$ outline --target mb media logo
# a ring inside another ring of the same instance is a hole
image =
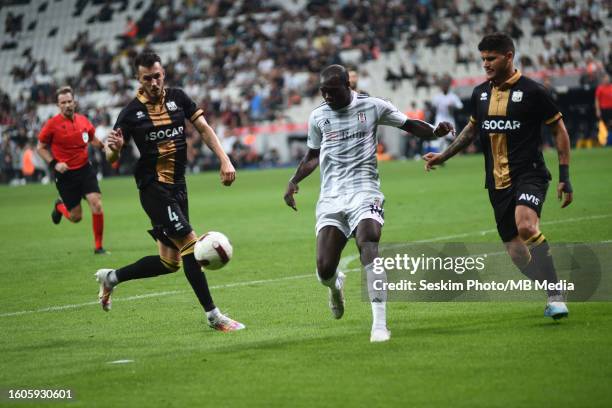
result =
[[[536,205],[539,205],[540,201],[541,200],[534,195],[530,194],[522,193],[519,198],[519,201],[526,201],[531,202]]]

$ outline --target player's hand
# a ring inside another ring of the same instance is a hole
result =
[[[425,165],[425,169],[426,171],[435,170],[435,166],[443,164],[444,160],[441,159],[441,154],[439,153],[435,153],[431,152],[421,157],[426,162]]]
[[[119,152],[122,148],[124,143],[124,139],[122,134],[122,130],[119,128],[120,129],[110,131],[107,140],[107,144],[110,149],[115,152]]]
[[[562,202],[561,208],[564,208],[571,204],[573,200],[573,192],[571,184],[563,182],[559,182],[557,188],[557,194],[558,200]]]
[[[455,134],[455,130],[452,124],[448,122],[440,122],[433,132],[435,137],[441,137],[447,135],[447,134],[452,132],[454,138]]]
[[[220,176],[222,184],[226,186],[230,186],[235,180],[236,171],[234,167],[228,159],[227,161],[222,162],[220,170]]]
[[[68,165],[64,162],[59,162],[55,164],[54,170],[62,174],[66,172],[68,169]]]
[[[285,203],[295,211],[297,211],[296,203],[294,198],[294,194],[297,194],[299,191],[299,186],[291,181],[288,184],[284,197]]]

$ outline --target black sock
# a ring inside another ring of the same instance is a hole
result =
[[[535,279],[541,282],[545,281],[549,284],[554,283],[558,283],[558,279],[552,257],[550,253],[550,247],[544,235],[539,233],[527,241],[532,259],[528,267],[535,271]],[[560,296],[561,292],[558,290],[547,290],[548,297],[555,296]]]
[[[197,262],[193,253],[190,253],[182,256],[183,266],[185,275],[197,297],[206,312],[208,312],[216,308],[211,296],[206,277],[200,266]]]
[[[147,256],[130,265],[120,268],[115,271],[118,282],[122,282],[134,279],[139,279],[158,276],[174,272],[179,268],[178,263],[163,259],[158,255],[154,256]]]

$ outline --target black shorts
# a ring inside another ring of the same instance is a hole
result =
[[[55,180],[57,189],[63,202],[69,211],[80,204],[81,199],[90,193],[100,193],[97,176],[90,162],[84,166],[74,170],[68,170],[64,173],[55,172]]]
[[[149,217],[153,228],[148,231],[153,238],[172,248],[178,249],[169,238],[178,238],[183,237],[192,232],[192,228],[189,223],[187,191],[186,185],[175,185],[152,182],[139,190],[141,205]]]
[[[495,218],[498,232],[503,242],[508,242],[518,235],[515,217],[515,209],[517,205],[524,205],[533,209],[537,214],[540,217],[549,184],[548,179],[538,176],[526,176],[513,183],[510,187],[501,190],[489,189],[489,198],[494,210]]]

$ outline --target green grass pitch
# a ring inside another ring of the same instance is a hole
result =
[[[361,301],[358,273],[348,274],[346,316],[338,322],[332,319],[327,306],[327,292],[315,279],[314,207],[318,193],[318,173],[301,183],[297,214],[284,205],[282,194],[292,170],[240,171],[234,187],[222,188],[215,173],[188,176],[191,218],[195,231],[218,230],[228,234],[234,245],[234,260],[224,269],[207,273],[216,302],[223,311],[245,323],[248,329],[231,335],[214,332],[205,325],[202,312],[182,272],[149,280],[131,281],[117,288],[112,311],[105,314],[96,302],[98,287],[92,275],[100,267],[118,267],[156,252],[132,177],[101,181],[106,224],[105,244],[111,256],[93,256],[90,212],[86,207],[82,223],[52,225],[49,214],[56,195],[55,186],[0,187],[1,273],[0,327],[2,407],[12,405],[6,398],[6,389],[73,389],[75,402],[52,402],[47,406],[93,407],[282,406],[405,406],[480,407],[609,406],[612,402],[612,303],[570,303],[570,319],[556,323],[542,316],[544,302],[484,303],[391,303],[387,311],[392,340],[384,344],[369,344],[370,305]],[[493,217],[483,185],[482,156],[456,157],[444,168],[425,175],[420,162],[381,163],[382,190],[387,196],[383,242],[414,241],[463,234],[468,242],[497,242]],[[556,182],[556,155],[550,151],[546,156],[554,178],[543,213],[542,229],[551,242],[612,240],[612,150],[573,151],[571,168],[576,202],[561,211],[552,188]],[[356,254],[354,243],[350,242],[343,255]],[[39,406],[40,402],[20,402],[15,406]],[[125,364],[110,364],[118,360],[134,360]]]

